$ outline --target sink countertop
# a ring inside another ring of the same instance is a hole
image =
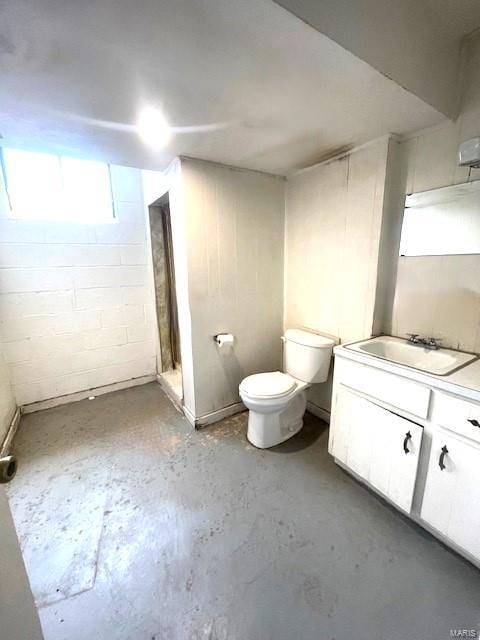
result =
[[[420,382],[432,387],[462,396],[480,403],[480,358],[448,375],[437,375],[418,370],[408,366],[395,363],[360,351],[356,351],[346,348],[347,345],[339,345],[334,348],[334,355],[352,360]]]

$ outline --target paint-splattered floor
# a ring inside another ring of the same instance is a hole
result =
[[[247,414],[242,414],[195,433],[155,383],[143,386],[23,417],[15,448],[20,462],[19,474],[9,486],[11,504],[37,601],[46,640],[352,640],[439,640],[450,638],[450,629],[478,629],[480,618],[480,572],[397,513],[336,467],[328,455],[326,425],[308,414],[301,434],[273,450],[259,451],[245,440]]]

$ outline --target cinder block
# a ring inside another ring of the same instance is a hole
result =
[[[84,337],[82,333],[77,333],[73,334],[68,334],[48,336],[38,337],[31,341],[32,358],[41,360],[47,359],[52,355],[60,355],[67,359],[71,359],[72,355],[84,350]]]
[[[120,305],[121,303],[120,287],[93,287],[95,288],[79,289],[75,289],[75,307],[78,309],[102,310],[113,305]]]
[[[0,243],[41,243],[45,242],[45,229],[44,224],[40,221],[30,221],[18,219],[6,218],[0,218]]]
[[[34,315],[54,314],[69,311],[73,309],[74,291],[72,290],[58,291],[34,292],[12,294],[17,297],[16,312],[19,317],[27,317]],[[0,306],[1,304],[1,296],[0,297]]]
[[[50,396],[42,396],[40,387],[40,383],[26,383],[28,384],[13,385],[13,389],[14,395],[18,405],[23,405],[45,399]]]
[[[141,204],[126,202],[117,202],[116,207],[117,221],[114,223],[95,225],[96,242],[107,244],[141,244],[146,242],[146,226],[144,206]]]
[[[101,312],[101,321],[103,328],[136,325],[145,323],[144,310],[143,305],[124,305],[119,307],[111,307]]]
[[[90,244],[96,242],[95,227],[97,226],[93,224],[74,223],[53,221],[43,221],[44,239],[44,243],[61,244]]]
[[[70,289],[73,287],[73,272],[72,268],[66,267],[62,268],[30,269],[0,269],[0,293],[6,293],[48,291],[54,291]]]
[[[125,245],[121,247],[121,263],[125,265],[143,265],[147,264],[147,257],[146,248],[144,244],[140,245]]]
[[[54,335],[55,331],[55,316],[48,316],[34,316],[16,319],[14,322],[4,320],[1,325],[1,334],[4,342],[16,341],[28,338],[34,338],[44,336]]]
[[[114,365],[93,371],[88,374],[89,380],[89,384],[92,388],[144,376],[145,375],[154,375],[156,372],[156,363],[155,358],[146,358],[118,365]]]
[[[39,400],[57,397],[88,389],[89,385],[88,375],[84,373],[77,373],[79,374],[74,374],[46,379],[39,383],[40,388],[39,393]]]
[[[151,324],[141,324],[127,327],[127,334],[128,342],[131,343],[148,342],[154,345],[155,335],[155,327]]]
[[[28,339],[19,340],[11,342],[6,342],[2,344],[4,359],[6,363],[17,363],[29,361],[32,357],[31,341],[29,337]]]
[[[112,346],[124,344],[127,342],[126,329],[122,327],[117,327],[119,328],[99,329],[93,331],[85,332],[83,335],[85,349],[94,349],[108,346]]]
[[[31,382],[38,382],[46,379],[70,374],[71,370],[68,360],[60,354],[55,355],[51,354],[49,358],[45,358],[41,360],[33,360],[21,363],[14,363],[9,366],[11,380],[14,385],[19,384],[25,384]]]
[[[112,185],[112,189],[114,202],[126,202],[143,203],[143,190],[141,170],[124,166],[110,165],[110,172]]]
[[[0,294],[0,318],[11,321],[18,318],[40,315],[45,315],[73,310],[73,290],[64,290],[66,291],[44,292],[32,292],[20,293]]]
[[[142,284],[143,285],[129,286],[122,286],[120,294],[122,304],[144,304],[150,300],[150,291],[146,285]]]
[[[121,266],[103,267],[100,266],[96,267],[79,267],[75,269],[74,282],[76,288],[88,288],[143,285],[146,280],[146,267],[138,266]]]
[[[105,245],[93,244],[91,245],[80,245],[69,248],[72,262],[75,266],[100,266],[121,265],[121,255],[122,251],[121,247],[113,245]]]
[[[97,311],[83,310],[77,310],[59,314],[55,316],[55,334],[75,333],[102,328],[101,327],[101,312]]]

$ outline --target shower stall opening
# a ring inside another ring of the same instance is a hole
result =
[[[156,305],[161,357],[161,364],[160,381],[164,389],[174,402],[181,405],[183,398],[183,390],[177,301],[176,297],[175,274],[169,201],[168,194],[149,207],[149,212]]]

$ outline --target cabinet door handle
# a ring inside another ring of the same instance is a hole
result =
[[[403,442],[403,449],[406,455],[407,454],[411,451],[410,450],[407,445],[409,440],[412,438],[410,431],[409,431],[405,434],[405,438]]]
[[[441,450],[441,452],[439,460],[439,464],[440,470],[442,470],[443,471],[446,467],[444,463],[444,459],[446,454],[449,453],[446,445],[444,445]]]
[[[472,425],[476,427],[480,427],[480,422],[476,419],[467,419],[468,422],[472,424]]]

